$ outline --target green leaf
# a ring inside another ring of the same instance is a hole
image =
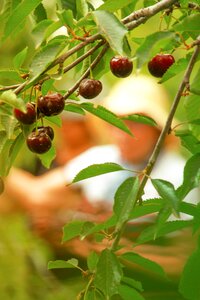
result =
[[[64,44],[59,41],[61,40],[54,40],[54,41],[43,47],[34,57],[30,67],[30,79],[29,84],[33,84],[38,78],[53,61],[61,51],[63,49],[64,45]]]
[[[184,296],[185,299],[192,300],[199,300],[200,298],[199,277],[200,279],[200,249],[199,244],[197,250],[195,250],[189,258],[184,267],[181,277],[180,281],[179,288],[180,293]]]
[[[125,170],[124,168],[117,164],[108,162],[109,163],[95,164],[91,165],[86,168],[82,169],[75,177],[72,182],[73,183],[78,182],[82,180],[100,175],[112,172],[120,171]]]
[[[63,227],[63,231],[62,242],[65,242],[69,240],[74,238],[75,237],[79,236],[82,230],[83,226],[83,223],[84,225],[85,221],[80,221],[76,220],[74,221],[73,221],[67,224]]]
[[[167,70],[164,74],[162,78],[161,78],[159,82],[162,83],[172,78],[178,74],[184,71],[187,67],[189,59],[189,57],[185,58],[182,58],[180,59],[176,62],[171,65],[169,69],[167,69]]]
[[[120,260],[124,263],[124,260],[126,265],[127,261],[132,263],[135,264],[139,265],[145,269],[151,272],[161,276],[166,277],[166,274],[160,265],[155,262],[148,259],[136,253],[132,252],[126,252],[120,256]]]
[[[16,138],[10,148],[9,155],[9,163],[7,165],[9,171],[10,168],[13,164],[23,145],[25,141],[25,139],[23,133],[21,132]]]
[[[62,122],[61,117],[60,115],[57,115],[53,116],[44,118],[49,121],[48,122],[52,123],[53,124],[59,126],[57,127],[61,127],[62,126]]]
[[[137,68],[140,69],[144,63],[148,61],[149,59],[152,48],[154,47],[156,43],[162,39],[165,39],[173,36],[175,34],[173,33],[168,31],[164,32],[156,32],[150,35],[149,35],[145,38],[143,43],[138,48],[136,52],[137,62]]]
[[[125,7],[131,3],[132,3],[132,0],[117,0],[119,1],[113,0],[107,0],[105,3],[100,6],[99,6],[97,10],[103,10],[111,12],[115,12],[120,9],[124,7]]]
[[[120,264],[116,256],[113,252],[108,249],[104,249],[101,253],[97,266],[96,275],[94,281],[95,287],[99,289],[104,295],[105,296],[105,300],[109,300],[111,296],[118,293],[118,289],[122,276],[122,269]]]
[[[155,236],[155,232],[156,234],[156,238],[158,238],[172,232],[174,232],[178,230],[180,230],[187,227],[192,226],[193,222],[194,221],[188,220],[186,221],[180,220],[176,221],[173,221],[167,222],[158,230],[157,231],[157,226],[155,225],[150,226],[144,230],[142,232],[138,238],[137,238],[135,246],[139,244],[145,243],[150,241],[154,240]]]
[[[113,209],[115,214],[117,218],[116,230],[118,230],[124,222],[128,221],[130,217],[130,214],[134,207],[135,203],[137,199],[137,195],[139,187],[139,181],[138,177],[131,177],[127,179],[120,185],[115,194],[114,201],[114,205]]]
[[[122,282],[129,286],[134,288],[141,292],[144,290],[140,281],[137,281],[132,278],[128,277],[123,276],[125,277],[122,278]]]
[[[66,261],[62,260],[49,261],[48,264],[48,269],[67,268],[77,268],[78,266],[78,260],[74,258],[71,259]]]
[[[182,146],[183,146],[189,151],[193,154],[198,153],[200,152],[200,143],[199,139],[198,139],[193,135],[191,131],[184,132],[180,132],[176,131],[175,134],[180,138]]]
[[[50,168],[51,164],[55,158],[56,156],[56,151],[54,146],[52,144],[52,146],[46,153],[38,155],[39,158],[43,166],[48,169]]]
[[[119,293],[123,300],[129,300],[131,296],[131,299],[138,300],[145,300],[145,298],[135,290],[135,289],[123,284],[122,283],[119,287]]]
[[[26,112],[25,106],[25,102],[20,98],[16,96],[16,94],[11,90],[10,90],[3,92],[0,96],[0,100],[15,108],[17,108],[24,112]]]
[[[47,19],[47,14],[45,9],[42,3],[41,3],[35,8],[34,12],[34,16],[37,23],[38,23],[43,20],[46,19]]]
[[[107,40],[114,52],[115,52],[121,55],[124,55],[124,40],[125,36],[127,33],[127,29],[117,18],[114,14],[108,12],[108,11],[99,10],[94,12],[93,11],[94,19],[99,28],[100,34]]]
[[[0,154],[6,142],[7,138],[7,134],[5,130],[0,130]]]
[[[200,153],[196,153],[196,154],[189,158],[189,159],[186,163],[184,170],[184,177],[182,185],[177,189],[177,193],[180,198],[182,199],[194,188],[198,186],[199,186],[200,176]]]
[[[74,27],[73,14],[71,10],[64,10],[60,12],[57,12],[57,14],[59,18],[62,22],[62,24],[64,24],[71,28],[72,30]]]
[[[119,128],[129,134],[133,136],[130,130],[129,129],[122,120],[113,113],[104,107],[100,105],[99,104],[96,108],[93,103],[82,103],[81,106],[82,108],[96,116],[113,125]]]
[[[12,12],[8,19],[5,27],[4,36],[4,40],[12,33],[18,29],[24,21],[24,19],[43,1],[41,0],[23,0]]]
[[[67,111],[73,112],[76,113],[83,115],[85,115],[85,111],[79,106],[78,106],[75,104],[66,104],[64,110]]]
[[[88,13],[88,6],[86,0],[76,0],[77,15],[77,19],[81,19],[79,18],[86,16]]]
[[[16,70],[6,69],[1,69],[0,72],[0,78],[4,80],[2,81],[5,81],[5,79],[9,80],[9,82],[18,83],[20,83],[24,81],[20,76],[18,72]]]
[[[5,188],[4,183],[4,182],[2,178],[0,176],[0,196],[4,191],[4,186]]]
[[[9,139],[13,138],[13,135],[15,127],[18,121],[11,115],[4,114],[0,114],[0,123],[5,130],[7,135],[8,140]]]
[[[36,25],[32,31],[32,35],[36,50],[39,46],[40,46],[46,37],[46,34],[47,30],[52,23],[54,24],[54,22],[52,20],[46,19],[44,20],[43,20]]]
[[[196,32],[197,36],[199,34],[200,28],[200,13],[195,13],[197,14],[193,14],[186,17],[181,21],[177,24],[173,26],[174,30],[177,31],[189,31]]]
[[[99,257],[96,252],[92,251],[87,258],[87,263],[88,269],[92,272],[94,272],[96,268],[99,258]]]
[[[161,179],[152,179],[151,181],[158,193],[168,204],[173,209],[174,213],[178,218],[179,216],[179,198],[177,197],[175,189],[172,183]]]
[[[141,123],[153,126],[157,126],[157,124],[155,120],[154,121],[151,117],[143,116],[145,115],[135,114],[130,114],[132,115],[128,115],[121,118],[124,120],[129,120],[135,122]]]
[[[26,47],[16,55],[13,60],[13,64],[15,69],[17,69],[21,68],[21,67],[23,64],[26,58],[27,53],[28,51],[28,47]]]

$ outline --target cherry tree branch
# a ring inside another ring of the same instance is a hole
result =
[[[137,200],[136,204],[141,199],[144,189],[145,186],[153,168],[157,160],[163,145],[164,141],[166,137],[169,133],[171,128],[172,121],[185,88],[189,85],[189,82],[191,74],[197,59],[200,52],[200,43],[197,41],[200,41],[200,35],[197,39],[196,47],[190,60],[182,81],[179,86],[178,90],[171,107],[166,123],[161,133],[153,151],[145,169],[145,173],[140,183],[140,185],[137,196]],[[111,248],[114,252],[117,249],[120,239],[124,231],[127,222],[124,222],[116,233],[115,238],[113,241]]]
[[[161,0],[161,1],[157,3],[154,5],[135,11],[125,18],[120,21],[126,26],[128,30],[131,30],[137,27],[142,23],[146,22],[147,20],[155,15],[161,11],[170,7],[175,3],[178,1],[176,0]],[[99,40],[102,44],[106,42],[104,38],[102,37],[100,33],[97,33],[89,37],[85,38],[85,40],[80,43],[69,50],[65,53],[58,57],[45,69],[41,75],[43,75],[51,69],[57,65],[60,65],[64,63],[66,59],[83,48],[87,45]],[[10,88],[12,89],[16,89],[14,93],[19,94],[29,83],[28,79],[27,81],[23,83],[18,85],[19,86],[13,85],[14,86]],[[81,61],[83,61],[77,59],[74,63],[73,67]],[[4,91],[7,90],[7,87],[1,87],[0,91]],[[67,72],[71,68],[70,64],[67,68],[66,66],[65,72]],[[88,56],[86,51],[84,58]],[[49,79],[48,74],[45,78]],[[43,81],[47,80],[43,78],[42,81]]]

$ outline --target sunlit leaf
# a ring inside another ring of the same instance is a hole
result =
[[[78,264],[78,260],[74,258],[71,259],[66,261],[62,260],[49,261],[48,265],[48,269],[67,268],[77,268]]]
[[[21,51],[14,57],[13,62],[14,68],[19,69],[22,65],[24,62],[28,51],[28,47],[26,47]]]
[[[153,126],[157,126],[157,124],[155,120],[154,121],[151,117],[143,116],[145,115],[135,114],[131,114],[133,115],[128,115],[121,118],[124,120],[129,120],[135,122],[141,123]]]
[[[25,102],[19,97],[11,90],[10,90],[3,92],[0,96],[0,100],[5,103],[6,103],[11,106],[15,108],[21,109],[20,110],[25,112],[26,111],[25,106]]]
[[[132,0],[117,0],[119,1],[113,0],[107,0],[105,3],[98,7],[98,10],[105,10],[110,12],[114,12],[126,6],[131,3],[132,3]]]
[[[117,164],[108,162],[109,163],[98,164],[94,164],[87,167],[80,171],[75,177],[72,182],[73,183],[89,178],[104,174],[112,172],[120,171],[125,170],[124,168]]]
[[[105,298],[106,299],[110,299],[111,296],[118,293],[118,287],[120,283],[122,276],[122,269],[120,264],[116,256],[113,252],[108,249],[104,249],[101,253],[97,266],[96,275],[94,281],[95,286],[104,294]]]
[[[121,55],[124,55],[124,38],[127,33],[127,29],[119,20],[115,15],[108,12],[108,11],[99,10],[94,12],[93,13],[95,21],[99,28],[99,30],[103,37],[107,40],[110,45],[111,48],[117,53]]]

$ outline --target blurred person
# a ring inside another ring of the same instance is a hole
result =
[[[114,86],[104,102],[104,106],[120,116],[137,113],[146,115],[152,118],[157,122],[157,127],[131,121],[125,121],[129,128],[133,133],[134,137],[130,136],[119,129],[110,125],[106,125],[106,133],[112,137],[112,143],[107,145],[100,145],[92,147],[82,153],[69,161],[65,165],[54,169],[41,176],[36,177],[26,174],[23,171],[12,169],[6,181],[5,190],[19,199],[23,199],[23,203],[31,213],[41,211],[51,212],[52,216],[57,209],[64,214],[65,223],[71,219],[82,219],[94,221],[98,220],[98,212],[101,220],[107,216],[111,210],[115,193],[117,188],[126,178],[131,176],[132,173],[125,171],[119,171],[87,179],[71,186],[66,187],[80,170],[92,164],[111,162],[117,163],[128,169],[139,171],[143,170],[153,150],[167,118],[169,109],[168,96],[164,88],[151,78],[146,76],[131,76],[125,79],[122,79]],[[178,141],[174,136],[169,135],[166,140],[157,162],[151,174],[151,178],[157,178],[168,180],[174,184],[175,188],[182,183],[185,160],[178,152]],[[170,252],[166,253],[163,257],[158,254],[155,256],[152,248],[146,253],[147,257],[160,260],[168,270],[170,272],[179,272],[182,265],[182,258],[177,259],[173,254],[174,249],[170,248]],[[159,197],[149,179],[145,187],[145,192],[143,199]],[[84,251],[75,240],[73,250],[80,255],[87,255],[93,246],[85,244]],[[23,180],[14,180],[17,178],[23,178]],[[73,198],[74,192],[78,198]]]

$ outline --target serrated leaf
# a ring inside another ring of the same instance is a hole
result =
[[[30,78],[29,85],[35,81],[53,61],[61,51],[64,47],[64,44],[62,43],[58,40],[54,40],[54,41],[43,47],[34,57],[30,67]]]
[[[38,155],[39,158],[42,164],[45,168],[49,169],[52,163],[56,156],[56,151],[54,146],[52,144],[52,146],[46,153]]]
[[[24,0],[13,10],[8,19],[5,27],[4,34],[4,40],[12,33],[18,29],[24,21],[25,18],[43,1],[41,0]]]
[[[156,238],[158,238],[172,232],[174,232],[193,225],[193,221],[189,220],[177,220],[179,221],[174,221],[166,222],[158,231],[156,225],[149,226],[149,227],[142,231],[142,232],[138,238],[137,238],[135,246],[141,244],[154,240],[155,236],[155,232],[156,234]]]
[[[95,22],[99,28],[100,34],[107,40],[114,52],[115,52],[121,55],[124,55],[124,38],[127,33],[127,29],[119,20],[115,15],[107,11],[99,10],[94,12],[93,13]]]
[[[142,286],[142,283],[140,281],[136,281],[135,279],[128,277],[124,276],[122,279],[122,282],[125,283],[125,284],[130,286],[136,289],[141,292],[144,290]]]
[[[152,49],[156,43],[162,39],[165,39],[173,36],[174,34],[174,33],[166,31],[167,32],[162,31],[164,32],[156,32],[150,35],[148,35],[144,40],[143,38],[143,43],[139,46],[136,52],[137,60],[137,68],[140,69],[144,63],[148,61]]]
[[[7,138],[7,134],[5,130],[1,130],[0,133],[0,154],[6,142]]]
[[[191,190],[196,187],[199,186],[200,178],[200,153],[197,153],[188,159],[184,168],[184,177],[182,185],[177,189],[177,193],[180,198],[183,199],[190,191]]]
[[[161,276],[166,277],[166,274],[160,265],[155,262],[144,257],[136,253],[132,252],[126,252],[120,256],[120,261],[122,258],[122,262],[123,264],[123,260],[136,264],[141,266],[145,269],[148,270],[153,273],[157,274]]]
[[[28,47],[26,47],[16,55],[13,60],[13,64],[15,69],[17,69],[21,68],[21,67],[24,62],[25,61],[28,50]]]
[[[100,175],[112,172],[120,171],[125,170],[124,168],[117,164],[108,162],[108,163],[99,164],[95,164],[91,165],[86,168],[82,169],[75,177],[72,182],[73,183],[78,182],[82,180]]]
[[[59,18],[62,22],[62,23],[66,25],[70,28],[72,29],[74,28],[73,15],[72,11],[70,10],[64,10],[60,12],[57,12],[57,14]]]
[[[127,179],[120,185],[115,194],[114,201],[114,205],[113,209],[115,214],[117,218],[116,230],[118,230],[124,222],[128,221],[130,217],[130,214],[134,207],[135,203],[137,199],[137,195],[139,187],[139,181],[138,177],[131,177]]]
[[[199,118],[200,112],[199,99],[199,95],[194,94],[190,94],[189,96],[184,99],[184,107],[186,116],[188,121],[193,120]],[[190,130],[191,130],[193,135],[199,140],[200,140],[200,125],[190,124]]]
[[[131,296],[131,299],[138,300],[145,300],[145,298],[135,290],[135,289],[123,284],[122,283],[119,287],[119,293],[123,300],[129,300]]]
[[[0,77],[4,82],[6,78],[8,80],[10,81],[8,82],[19,83],[20,83],[24,81],[20,76],[18,72],[16,70],[8,69],[1,69],[0,72]]]
[[[190,131],[184,132],[180,132],[176,131],[175,134],[180,138],[182,146],[183,146],[189,151],[193,154],[198,153],[200,152],[200,142]]]
[[[96,108],[93,103],[82,103],[81,106],[82,108],[91,113],[94,115],[95,115],[107,122],[119,128],[129,134],[133,136],[133,135],[129,129],[121,119],[116,115],[115,114],[104,107],[100,105],[99,104]]]
[[[63,126],[62,125],[62,120],[60,115],[54,115],[56,116],[46,117],[46,118],[48,121],[49,122],[53,124],[58,126],[59,127]]]
[[[86,0],[74,0],[76,1],[77,15],[77,19],[81,19],[79,18],[84,17],[88,14],[88,6]]]
[[[43,20],[46,19],[47,19],[47,14],[45,9],[42,3],[41,3],[35,8],[34,12],[34,16],[37,23],[38,23]]]
[[[32,31],[32,35],[36,50],[39,47],[46,37],[46,34],[47,30],[49,27],[53,22],[52,20],[46,19],[44,20],[43,20],[36,25]]]
[[[107,0],[105,3],[100,6],[99,6],[97,10],[105,10],[110,12],[114,12],[132,3],[132,0],[117,0],[119,1],[113,0]]]
[[[87,258],[87,264],[88,268],[91,272],[95,272],[94,271],[96,268],[99,258],[99,257],[96,252],[92,251]]]
[[[166,72],[165,72],[163,76],[159,82],[162,83],[172,78],[178,74],[184,71],[187,67],[189,61],[189,57],[186,58],[182,58],[180,59],[176,62],[171,65],[169,69],[168,68]]]
[[[49,261],[48,264],[48,269],[67,268],[77,268],[78,266],[78,260],[74,258],[70,259],[66,261],[62,260]]]
[[[135,122],[141,123],[153,126],[157,126],[157,124],[155,120],[154,121],[151,117],[143,116],[145,115],[135,114],[130,114],[132,115],[128,115],[121,118],[124,120],[129,120]]]
[[[73,112],[76,113],[83,115],[85,115],[85,112],[81,107],[74,104],[66,104],[64,110],[67,111]]]
[[[189,31],[196,32],[197,36],[199,34],[200,28],[200,13],[195,13],[197,14],[193,14],[186,17],[181,21],[177,24],[173,26],[174,30],[179,31]]]
[[[99,289],[104,295],[105,296],[105,300],[109,300],[111,296],[118,293],[118,287],[120,283],[122,276],[122,269],[120,264],[116,256],[113,252],[108,249],[104,249],[101,253],[97,266],[96,275],[94,281],[95,287]]]
[[[75,237],[79,236],[82,230],[83,224],[86,222],[84,221],[80,221],[77,220],[73,221],[67,224],[63,227],[63,231],[62,242],[65,242]]]
[[[15,108],[17,108],[24,112],[26,112],[25,106],[25,102],[20,98],[16,96],[16,94],[11,90],[10,90],[3,92],[0,96],[0,100]]]
[[[177,197],[175,189],[172,183],[161,179],[151,179],[151,181],[153,185],[157,191],[160,196],[164,199],[173,210],[176,216],[179,217],[179,198]]]
[[[200,299],[199,276],[200,278],[200,249],[199,244],[197,250],[194,251],[189,258],[186,263],[183,270],[180,281],[179,288],[180,293],[184,296],[185,299],[192,300],[196,300]]]

